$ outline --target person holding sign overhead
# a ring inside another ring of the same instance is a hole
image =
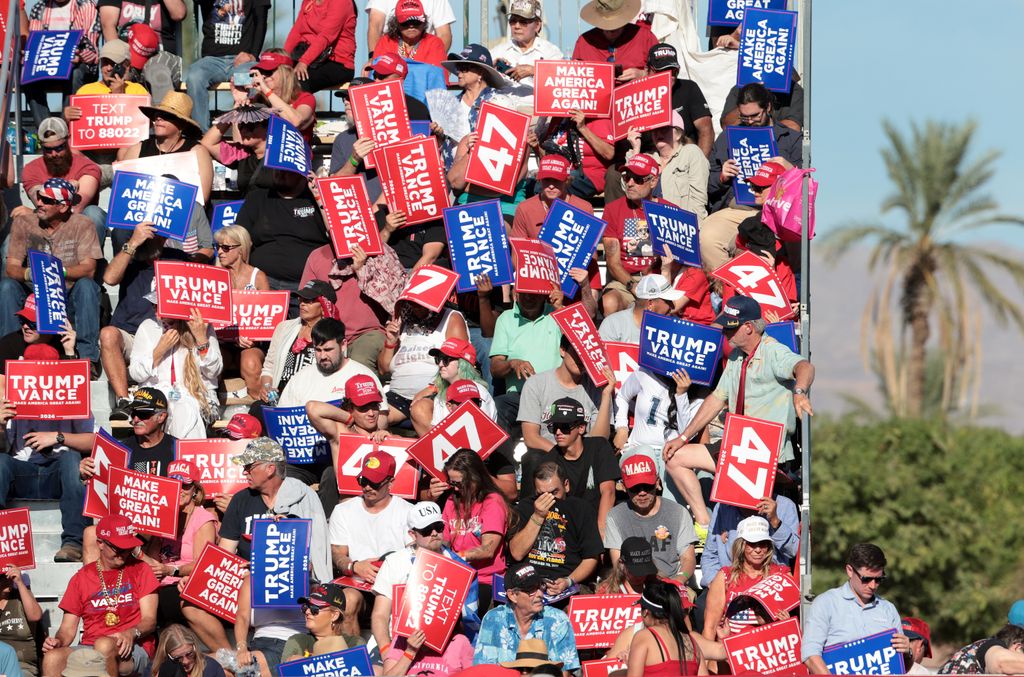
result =
[[[707,536],[710,518],[695,471],[700,470],[715,472],[722,441],[711,444],[690,443],[710,422],[725,410],[785,425],[785,440],[779,458],[781,464],[794,459],[794,453],[789,437],[795,432],[797,416],[813,415],[808,393],[816,373],[812,364],[764,333],[766,323],[762,316],[760,304],[748,297],[735,295],[725,303],[715,323],[720,326],[732,350],[715,392],[708,395],[681,434],[665,444],[663,452],[667,470],[690,506],[702,545]]]
[[[910,651],[910,640],[901,631],[902,625],[901,619],[894,605],[876,594],[879,587],[886,579],[885,570],[888,561],[880,547],[870,543],[860,543],[851,547],[844,570],[849,581],[816,596],[803,621],[802,659],[811,674],[830,674],[821,652],[828,646],[845,643],[890,630],[896,631],[892,638],[892,646],[899,654]]]

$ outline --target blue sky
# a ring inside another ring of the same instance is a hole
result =
[[[817,0],[813,9],[812,134],[813,161],[821,185],[818,197],[817,227],[819,234],[848,219],[876,218],[881,200],[891,191],[878,150],[885,144],[880,123],[886,116],[903,129],[909,129],[909,122],[933,119],[955,122],[974,117],[980,127],[975,135],[977,151],[995,147],[1002,150],[991,190],[1004,212],[1024,216],[1024,191],[1019,187],[1024,174],[1024,139],[1019,118],[1024,118],[1024,99],[1019,70],[1024,54],[1019,29],[1024,23],[1024,4],[1018,0],[986,0],[979,4],[948,0]],[[1005,227],[982,231],[979,238],[1016,244],[1024,243],[1024,229]],[[899,224],[897,216],[886,221]]]

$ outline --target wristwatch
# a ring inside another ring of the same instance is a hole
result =
[[[130,257],[134,257],[136,250],[130,246],[127,242],[122,246],[121,251],[128,254]]]
[[[65,444],[65,436],[62,432],[58,432],[56,435],[56,444],[61,445]]]
[[[800,387],[795,387],[793,391],[794,395],[807,395],[808,393],[809,392],[805,389]]]

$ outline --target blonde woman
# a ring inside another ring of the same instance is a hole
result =
[[[259,60],[252,68],[252,87],[256,93],[254,103],[264,103],[271,108],[273,112],[292,124],[303,134],[307,142],[311,142],[315,123],[316,98],[312,94],[302,90],[299,80],[295,72],[295,61],[282,49],[271,49],[263,52]]]
[[[224,677],[225,673],[222,667],[214,660],[208,658],[202,653],[195,635],[187,628],[179,624],[173,624],[161,629],[159,641],[153,660],[151,673],[153,677]]]
[[[141,386],[155,387],[167,394],[169,405],[167,433],[179,439],[207,438],[207,425],[216,420],[220,410],[216,395],[217,383],[223,368],[223,362],[215,332],[203,318],[198,310],[193,308],[189,321],[161,318],[144,320],[138,328],[130,357],[129,373],[132,379]],[[156,303],[155,290],[146,296],[152,303]]]
[[[249,257],[252,247],[252,241],[248,231],[240,226],[232,225],[221,229],[215,234],[217,257],[217,266],[228,269],[231,275],[232,290],[240,291],[269,290],[270,286],[266,274],[249,263]],[[263,368],[265,345],[255,343],[249,339],[239,337],[223,348],[224,356],[231,365],[237,364],[240,373],[245,383],[247,396],[258,399],[260,387],[260,374]],[[244,394],[240,391],[228,395],[240,397]]]

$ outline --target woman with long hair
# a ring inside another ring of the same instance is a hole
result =
[[[652,677],[701,674],[703,655],[695,640],[690,636],[678,588],[668,583],[658,580],[646,585],[640,600],[641,613],[644,629],[636,633],[630,645],[627,666],[627,677]]]
[[[236,225],[222,227],[215,235],[217,256],[217,266],[227,269],[230,273],[232,290],[239,291],[269,290],[270,286],[265,273],[249,263],[249,257],[252,247],[251,237],[246,229]],[[260,375],[263,365],[266,343],[258,343],[244,337],[238,337],[221,349],[231,366],[237,366],[246,386],[246,392],[229,393],[228,398],[241,397],[246,394],[255,400],[258,396],[260,387]]]
[[[179,439],[207,438],[207,425],[218,419],[219,411],[216,389],[223,365],[221,354],[215,331],[194,307],[189,320],[152,318],[144,320],[138,328],[130,357],[129,372],[133,380],[141,386],[155,387],[167,394],[169,405],[167,433]],[[147,297],[155,304],[155,288]]]
[[[685,427],[703,400],[690,401],[687,395],[691,381],[685,370],[679,369],[670,376],[663,376],[642,366],[628,376],[615,396],[614,445],[619,451],[627,446],[646,445],[660,447],[672,436]],[[632,409],[634,425],[629,427],[629,414]]]
[[[773,563],[774,546],[770,535],[768,520],[759,516],[750,516],[739,522],[737,526],[737,535],[732,548],[732,564],[721,568],[708,588],[703,634],[706,639],[716,640],[720,626],[728,625],[728,634],[734,634],[763,622],[753,608],[744,608],[727,615],[728,604],[751,586],[776,573],[788,573],[787,567]]]
[[[491,603],[493,574],[505,572],[504,537],[507,529],[510,511],[504,495],[488,473],[483,461],[475,451],[466,448],[457,450],[446,462],[444,468],[448,481],[447,485],[433,478],[429,489],[434,499],[451,490],[442,510],[444,522],[444,541],[464,560],[476,569],[479,589],[479,612],[482,617]]]
[[[496,407],[485,380],[476,366],[476,352],[470,341],[454,338],[446,340],[439,348],[431,349],[428,354],[433,358],[437,366],[437,375],[429,386],[415,396],[411,408],[413,426],[420,437],[426,434],[432,426],[440,422],[453,410],[467,400],[472,400],[491,418],[496,418]]]
[[[251,103],[266,105],[275,114],[283,118],[297,128],[303,135],[307,143],[312,143],[315,124],[316,99],[312,94],[303,90],[296,72],[296,63],[283,49],[270,49],[261,53],[259,61],[251,68],[252,83],[249,87],[248,97]]]
[[[427,32],[427,16],[420,0],[403,0],[397,4],[393,15],[388,18],[383,33],[374,48],[373,54],[375,58],[385,54],[396,54],[404,59],[441,66],[447,55],[447,51],[442,40],[435,35]]]
[[[684,135],[685,124],[678,112],[673,112],[671,125],[654,129],[650,133],[655,152],[649,154],[658,162],[661,169],[658,187],[654,196],[662,197],[671,203],[695,214],[701,223],[707,215],[707,189],[709,173],[709,162],[696,143],[687,144]],[[627,160],[641,149],[641,134],[631,128],[626,136],[631,148],[626,155]]]
[[[151,673],[152,677],[224,677],[225,672],[218,662],[208,658],[203,654],[196,636],[192,631],[180,624],[172,624],[163,628],[159,634],[159,642],[153,660]]]

